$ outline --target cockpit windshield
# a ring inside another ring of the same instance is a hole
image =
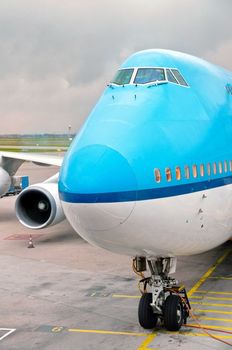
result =
[[[159,81],[163,81],[165,80],[165,76],[164,69],[160,68],[139,68],[137,71],[133,84],[146,84],[152,82]]]
[[[119,69],[115,76],[111,82],[111,83],[119,85],[129,84],[133,73],[134,69],[121,69],[120,71]]]
[[[150,85],[162,83],[168,83],[168,82],[187,87],[189,86],[182,75],[178,69],[174,68],[167,68],[145,67],[136,67],[134,68],[125,68],[118,70],[114,78],[112,79],[111,84],[120,85],[120,86],[129,85],[145,85],[147,84],[149,88]]]

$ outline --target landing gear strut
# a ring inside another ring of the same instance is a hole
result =
[[[140,300],[138,311],[139,324],[146,329],[151,329],[155,327],[159,318],[166,328],[171,331],[178,331],[184,322],[185,325],[189,315],[190,305],[185,288],[184,286],[178,286],[178,281],[174,278],[167,276],[171,273],[175,272],[176,264],[176,258],[159,258],[155,259],[147,259],[147,262],[151,273],[151,277],[144,278],[139,282],[143,284],[143,293]],[[140,273],[145,270],[146,270],[146,258],[137,257],[134,261],[135,270]],[[150,288],[151,292],[147,292],[148,287]]]

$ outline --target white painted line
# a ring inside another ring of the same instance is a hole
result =
[[[16,331],[16,329],[2,328],[0,328],[0,333],[2,331],[6,331],[6,333],[1,337],[0,338],[0,342],[2,340],[11,334],[15,331]]]

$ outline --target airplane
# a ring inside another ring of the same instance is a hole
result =
[[[150,270],[150,276],[142,279],[143,290],[138,309],[139,324],[146,329],[153,329],[160,318],[168,330],[178,331],[189,315],[190,306],[185,289],[180,287],[176,279],[169,276],[176,271],[177,256],[198,254],[210,250],[231,238],[232,224],[232,185],[232,73],[195,56],[168,50],[152,49],[137,52],[126,59],[106,88],[63,159],[54,156],[0,152],[0,195],[6,192],[16,171],[25,160],[41,164],[53,164],[60,167],[60,173],[42,183],[30,186],[19,194],[16,203],[16,215],[21,223],[30,229],[41,229],[67,219],[75,230],[88,242],[116,253],[132,256],[134,270],[142,276],[144,271]]]

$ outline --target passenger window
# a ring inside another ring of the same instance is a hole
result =
[[[179,180],[181,179],[181,171],[180,167],[176,167],[176,179]]]
[[[155,179],[158,184],[161,180],[161,175],[160,170],[156,168],[155,171]]]
[[[211,173],[211,167],[210,163],[207,163],[207,173],[210,177]]]
[[[195,179],[197,176],[197,167],[198,166],[194,165],[192,166],[193,176]]]
[[[228,168],[227,161],[224,161],[224,170],[227,174],[228,171]]]
[[[190,178],[190,171],[188,166],[185,166],[185,178],[188,179]]]
[[[216,174],[217,172],[217,166],[215,161],[213,164],[213,173]]]
[[[204,174],[204,166],[202,163],[200,166],[200,174],[203,178]]]
[[[166,175],[166,179],[169,183],[170,182],[172,178],[171,173],[171,169],[170,168],[166,168],[165,171]]]
[[[219,172],[221,175],[222,171],[222,162],[220,160],[219,165]]]

